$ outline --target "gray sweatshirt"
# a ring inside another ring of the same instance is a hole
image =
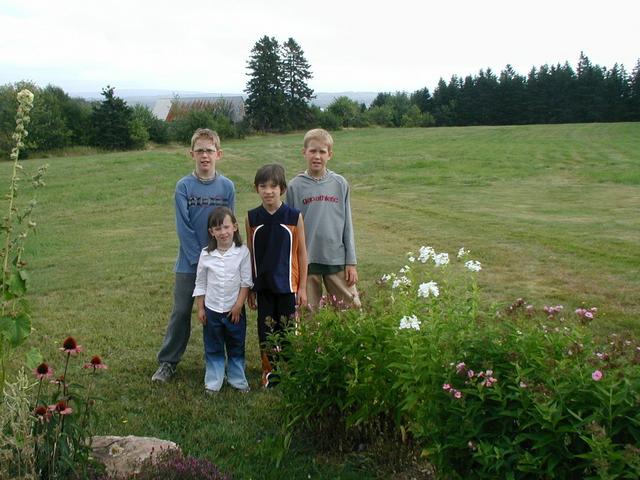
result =
[[[350,203],[350,186],[344,177],[331,171],[327,171],[327,175],[320,180],[316,180],[305,172],[298,175],[290,181],[286,193],[286,203],[302,212],[305,225],[305,232],[308,257],[308,262],[326,265],[353,265],[357,264]]]

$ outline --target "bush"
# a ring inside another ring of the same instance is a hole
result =
[[[595,315],[595,309],[581,309],[566,315],[561,306],[538,309],[520,300],[494,317],[480,315],[476,278],[481,264],[466,259],[463,249],[455,262],[425,246],[396,274],[385,275],[369,306],[360,313],[327,306],[286,336],[281,388],[288,424],[293,429],[304,426],[335,443],[352,435],[373,439],[380,435],[410,442],[433,464],[441,477],[464,478],[636,478],[640,473],[640,411],[636,392],[640,391],[640,347],[632,340],[615,337],[598,342],[582,323]]]
[[[169,129],[167,123],[154,116],[150,108],[142,104],[138,104],[133,107],[133,116],[134,122],[139,122],[147,133],[148,139],[156,143],[165,144],[169,142]]]
[[[169,128],[172,135],[177,141],[188,145],[194,132],[197,128],[208,128],[216,131],[221,139],[236,138],[242,136],[241,130],[235,127],[229,116],[222,111],[218,111],[215,107],[202,109],[192,109],[176,117],[176,119],[169,123]]]
[[[160,452],[156,457],[152,456],[143,462],[140,468],[140,472],[131,478],[137,480],[153,480],[161,478],[165,480],[229,480],[231,477],[223,473],[213,464],[206,460],[184,455],[176,450],[168,450]]]
[[[91,116],[92,138],[92,144],[98,147],[110,150],[126,150],[133,147],[136,142],[140,142],[142,135],[140,131],[140,123],[134,124],[133,119],[133,109],[122,99],[116,96],[114,92],[114,87],[107,86],[102,92],[104,100],[94,106]]]

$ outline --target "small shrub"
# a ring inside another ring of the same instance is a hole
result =
[[[139,473],[131,477],[132,480],[155,480],[161,478],[165,480],[227,480],[231,478],[229,475],[223,473],[212,463],[204,459],[184,455],[180,452],[176,450],[164,450],[154,457],[153,455],[142,463]]]

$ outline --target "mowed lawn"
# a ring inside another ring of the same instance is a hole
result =
[[[376,279],[405,265],[406,253],[426,244],[454,256],[462,245],[484,266],[479,278],[485,313],[490,314],[521,297],[540,309],[546,304],[564,304],[566,316],[579,306],[598,307],[598,316],[592,325],[595,333],[640,333],[640,123],[577,125],[345,130],[335,133],[334,157],[328,165],[350,180],[362,292],[364,300]],[[170,147],[138,152],[27,160],[23,162],[29,171],[46,161],[50,166],[35,215],[39,230],[28,242],[26,257],[31,272],[30,295],[35,332],[27,343],[40,349],[50,362],[59,363],[57,345],[67,335],[74,335],[89,353],[100,353],[111,368],[101,375],[99,389],[105,398],[98,430],[102,434],[158,436],[178,442],[189,453],[208,458],[242,478],[374,478],[385,471],[367,452],[344,454],[314,451],[313,439],[297,436],[280,472],[272,471],[278,443],[280,398],[276,392],[259,391],[259,362],[253,313],[249,320],[248,373],[254,391],[245,397],[227,390],[215,398],[203,397],[202,338],[194,317],[194,334],[175,381],[165,387],[150,384],[172,302],[173,266],[178,245],[174,226],[173,193],[176,180],[193,168],[185,148]],[[284,164],[290,178],[305,168],[301,153],[303,132],[223,142],[224,157],[217,168],[236,183],[238,219],[242,225],[246,211],[260,203],[252,184],[257,167],[275,161]],[[11,168],[8,161],[0,163],[0,186],[5,192]],[[31,193],[22,187],[23,200]]]

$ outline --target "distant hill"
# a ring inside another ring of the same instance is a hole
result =
[[[115,94],[127,101],[130,105],[143,104],[152,109],[159,99],[171,98],[177,95],[184,99],[192,97],[233,97],[242,96],[246,98],[246,94],[236,93],[211,93],[188,91],[184,91],[133,89],[116,89]],[[351,99],[369,106],[378,94],[377,92],[317,92],[311,103],[321,108],[325,108],[338,97],[345,96]],[[100,92],[69,92],[70,97],[80,97],[89,100],[102,99]]]

